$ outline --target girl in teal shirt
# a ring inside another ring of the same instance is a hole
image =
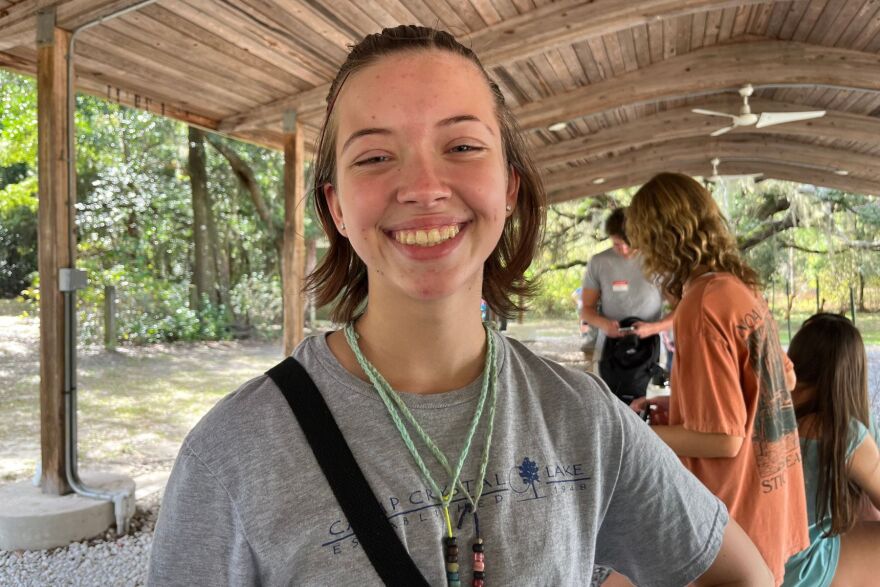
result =
[[[868,408],[866,353],[860,333],[848,319],[839,315],[820,313],[809,318],[791,341],[789,355],[795,367],[798,385],[792,394],[798,420],[808,512],[810,547],[790,559],[786,565],[784,586],[824,587],[831,585],[864,586],[877,584],[875,564],[880,556],[880,522],[859,521],[859,508],[863,495],[880,508],[880,453],[877,442],[877,430],[873,428]]]

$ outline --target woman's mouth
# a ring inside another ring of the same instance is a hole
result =
[[[423,247],[433,247],[453,238],[460,232],[460,226],[456,224],[434,227],[427,229],[397,230],[392,232],[392,236],[398,243]]]

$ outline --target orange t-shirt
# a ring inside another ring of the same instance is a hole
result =
[[[745,442],[735,458],[682,458],[684,465],[727,505],[731,515],[754,541],[780,585],[784,575],[784,565],[788,558],[809,545],[804,483],[796,419],[790,393],[785,386],[785,372],[793,368],[781,347],[776,326],[765,301],[730,273],[711,273],[697,278],[685,291],[674,317],[676,348],[671,378],[670,425],[681,425],[687,430],[743,437]]]

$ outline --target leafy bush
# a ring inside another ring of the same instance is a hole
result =
[[[236,329],[241,333],[253,334],[263,338],[270,338],[278,335],[282,323],[283,313],[281,282],[278,275],[267,275],[261,272],[246,275],[232,288],[230,293],[232,312],[240,322]]]
[[[31,176],[18,183],[12,183],[0,189],[0,298],[12,298],[18,296],[28,285],[31,276],[37,269],[37,217],[36,178]]]

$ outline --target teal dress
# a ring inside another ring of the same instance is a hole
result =
[[[819,442],[814,439],[800,438],[807,504],[810,546],[803,551],[792,556],[786,564],[783,587],[826,587],[830,585],[835,574],[840,554],[840,535],[828,537],[822,536],[831,525],[830,516],[817,521],[816,497],[819,480]],[[868,432],[865,426],[857,420],[852,420],[850,424],[846,459],[848,463],[856,449],[861,444]],[[871,419],[871,432],[876,442],[878,430]]]

